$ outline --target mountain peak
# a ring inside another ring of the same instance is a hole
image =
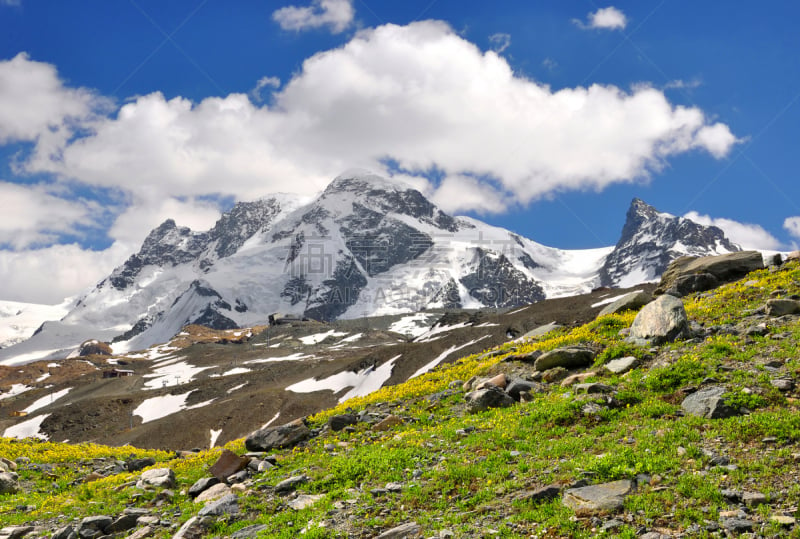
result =
[[[404,190],[402,186],[375,173],[366,169],[354,168],[345,171],[337,176],[325,189],[324,193],[347,192],[380,189],[378,190],[391,191]]]
[[[704,226],[682,218],[660,211],[638,198],[634,198],[627,212],[621,236],[614,250],[607,258],[600,272],[600,281],[603,286],[616,286],[623,287],[641,282],[654,280],[665,270],[670,261],[683,255],[701,256],[728,253],[742,250],[739,246],[730,242],[721,229],[711,226]]]

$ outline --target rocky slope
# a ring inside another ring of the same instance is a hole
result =
[[[569,537],[778,537],[798,535],[796,462],[800,449],[800,413],[797,409],[798,342],[800,338],[800,264],[793,262],[758,271],[732,283],[681,298],[665,295],[636,312],[612,313],[573,328],[555,331],[468,356],[401,384],[350,400],[300,422],[282,424],[267,413],[261,419],[272,424],[220,450],[178,453],[2,440],[0,450],[12,472],[0,473],[7,494],[0,495],[0,512],[6,537],[45,536],[55,532],[60,537],[131,533],[133,537]],[[610,297],[605,305],[611,310],[621,306]],[[629,340],[648,338],[644,347]]]
[[[315,199],[305,203],[285,194],[235,205],[210,231],[196,232],[168,220],[150,233],[140,250],[84,297],[62,319],[45,323],[34,337],[8,350],[0,350],[0,364],[20,364],[36,359],[60,359],[75,351],[80,343],[90,338],[112,342],[116,352],[132,351],[168,341],[186,324],[202,324],[219,330],[263,324],[275,311],[325,321],[414,312],[425,309],[502,308],[528,304],[539,300],[588,292],[600,282],[609,286],[632,286],[640,282],[656,279],[667,263],[681,254],[707,254],[737,250],[718,230],[667,216],[637,200],[632,204],[618,247],[571,252],[547,247],[513,233],[470,218],[448,216],[417,191],[360,170],[340,175]]]

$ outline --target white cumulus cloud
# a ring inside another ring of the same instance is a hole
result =
[[[800,239],[800,216],[792,216],[794,217],[789,217],[784,220],[783,227],[792,237]]]
[[[334,33],[341,33],[349,27],[354,17],[354,11],[351,0],[314,0],[311,6],[304,7],[294,6],[283,7],[275,11],[271,17],[285,30],[299,31],[327,27]]]
[[[723,230],[726,236],[733,242],[740,245],[744,249],[781,250],[781,242],[759,225],[740,222],[725,218],[714,218],[708,215],[700,214],[694,210],[684,215],[684,217],[699,224],[707,226],[715,226]]]
[[[196,103],[182,97],[167,98],[159,92],[134,98],[111,113],[99,113],[109,101],[84,88],[70,88],[60,80],[55,67],[23,56],[0,63],[0,136],[4,140],[32,140],[32,150],[19,158],[16,167],[20,174],[52,173],[59,181],[68,181],[87,189],[108,189],[123,196],[126,204],[108,233],[119,249],[137,249],[135,244],[166,217],[175,217],[179,223],[207,229],[219,210],[203,201],[207,196],[230,196],[245,201],[276,192],[317,193],[339,172],[351,167],[369,168],[418,186],[450,211],[502,212],[512,203],[520,205],[562,190],[598,189],[646,178],[663,168],[671,156],[697,150],[724,158],[738,141],[725,123],[712,123],[700,108],[673,105],[661,90],[643,84],[628,91],[608,84],[552,90],[549,86],[515,73],[504,58],[493,51],[483,51],[440,22],[427,21],[362,30],[342,47],[310,56],[283,86],[264,78],[259,91],[271,93],[262,106],[245,94],[210,97]],[[84,226],[92,209],[51,192],[27,192],[24,203],[52,207],[59,220],[38,213],[29,226],[17,224],[16,219],[0,230],[8,238],[19,235],[15,249],[37,243],[36,234],[62,233]],[[425,171],[438,170],[444,179],[438,185],[425,179]],[[181,216],[198,215],[197,223],[181,223]],[[15,111],[17,98],[31,110]],[[19,83],[26,88],[25,96],[15,89]]]
[[[573,18],[573,22],[580,27],[586,29],[596,29],[623,30],[627,25],[628,19],[620,9],[610,6],[605,8],[601,8],[594,12],[589,13],[586,22]]]
[[[0,60],[0,144],[18,141],[31,141],[45,137],[49,140],[63,141],[71,133],[70,129],[94,119],[96,111],[105,109],[110,105],[110,101],[87,89],[66,87],[58,76],[55,67],[47,63],[32,61],[26,53],[20,53],[10,60]]]

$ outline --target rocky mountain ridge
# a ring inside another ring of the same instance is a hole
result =
[[[363,171],[340,175],[315,199],[306,203],[286,194],[237,204],[207,232],[196,232],[168,220],[151,232],[141,249],[91,291],[79,299],[63,319],[46,323],[34,337],[10,350],[0,350],[0,364],[19,363],[33,359],[65,357],[87,338],[112,341],[117,352],[141,349],[170,340],[185,325],[195,323],[221,329],[260,325],[275,311],[325,321],[448,308],[509,308],[549,298],[584,293],[597,286],[632,286],[640,282],[655,280],[669,261],[683,254],[714,254],[737,250],[718,229],[660,213],[638,200],[633,201],[619,244],[613,249],[566,251],[544,246],[508,231],[469,218],[448,216],[417,191]]]

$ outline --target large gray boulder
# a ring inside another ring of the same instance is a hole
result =
[[[218,517],[238,514],[239,510],[238,501],[238,497],[234,494],[229,494],[217,500],[208,503],[199,511],[198,516],[211,516]]]
[[[263,428],[255,431],[248,435],[245,441],[246,449],[251,452],[266,451],[273,449],[290,448],[311,437],[311,432],[301,419],[299,419],[283,425]]]
[[[767,301],[765,311],[767,315],[777,317],[792,314],[800,314],[800,301],[789,299],[771,299]]]
[[[652,300],[652,295],[640,290],[632,292],[621,297],[603,308],[598,315],[599,317],[629,310],[638,310]]]
[[[571,346],[553,350],[546,352],[537,358],[534,364],[535,369],[542,372],[555,367],[562,367],[568,369],[588,366],[592,364],[596,355],[594,351],[585,347],[577,346]]]
[[[718,283],[729,282],[743,277],[750,272],[764,268],[763,255],[757,251],[742,251],[722,255],[703,257],[684,256],[673,261],[666,269],[654,294],[670,293],[678,296],[682,294],[678,289],[678,281],[683,277],[707,274],[716,279]],[[715,282],[707,277],[684,279],[681,283],[681,288],[702,288],[703,284],[713,288]]]
[[[670,295],[662,295],[652,302],[646,305],[637,315],[630,329],[629,342],[640,345],[660,344],[672,341],[688,331],[689,323],[682,301],[678,298]]]
[[[137,488],[145,488],[149,486],[168,488],[173,488],[176,484],[175,473],[169,468],[156,468],[143,472],[137,484]]]
[[[727,403],[723,397],[726,389],[720,386],[712,386],[710,387],[701,389],[691,394],[684,399],[681,405],[682,409],[687,413],[693,415],[713,419],[718,419],[730,417],[738,415],[738,411]]]

